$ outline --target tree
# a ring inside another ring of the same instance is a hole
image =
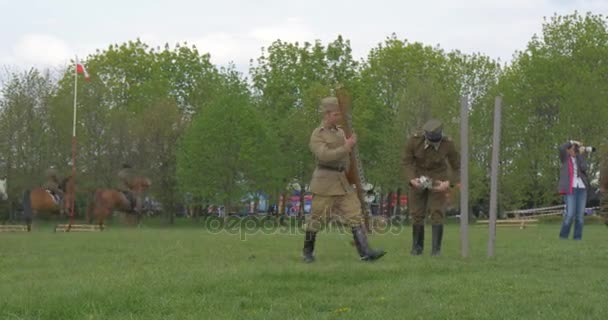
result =
[[[274,169],[282,174],[275,192],[280,193],[290,182],[296,182],[303,187],[307,185],[314,169],[314,162],[308,146],[311,131],[320,123],[320,115],[318,111],[319,100],[331,94],[336,85],[340,83],[349,87],[355,80],[357,63],[353,60],[349,41],[339,36],[336,40],[330,43],[325,47],[318,41],[313,44],[306,42],[301,45],[297,43],[287,43],[277,40],[269,48],[265,49],[250,70],[256,102],[259,109],[268,115],[276,129],[281,156],[274,161]],[[301,202],[305,194],[301,191]]]
[[[175,187],[175,161],[176,143],[191,116],[202,109],[209,99],[212,87],[218,77],[218,72],[209,61],[209,55],[199,53],[196,48],[177,44],[174,49],[167,45],[163,48],[151,48],[139,40],[117,45],[112,45],[84,60],[92,77],[91,82],[78,85],[78,121],[77,125],[78,151],[79,190],[87,192],[95,188],[115,186],[114,174],[123,162],[132,163],[138,171],[149,176],[153,182],[151,194],[165,203],[170,221],[173,216],[173,206],[183,200]],[[73,70],[67,70],[59,83],[59,90],[54,98],[52,124],[65,136],[71,135],[71,102],[73,98]],[[62,151],[63,156],[69,159],[70,151],[68,147]]]
[[[555,203],[558,198],[556,188],[558,167],[557,146],[569,139],[579,139],[590,145],[598,145],[603,142],[605,135],[602,128],[608,119],[608,108],[604,105],[608,95],[607,66],[605,61],[608,51],[607,21],[604,16],[589,14],[583,16],[576,13],[565,16],[554,16],[544,22],[541,36],[534,36],[524,51],[517,54],[516,59],[501,78],[499,86],[505,97],[505,113],[503,128],[504,137],[501,152],[504,156],[501,162],[502,168],[501,198],[508,207],[528,207]],[[591,157],[591,177],[596,177],[597,159]]]
[[[248,192],[265,188],[268,182],[276,181],[275,172],[271,169],[279,155],[277,151],[277,144],[269,127],[258,110],[254,109],[250,94],[244,81],[234,70],[226,70],[221,78],[210,102],[194,118],[181,140],[177,156],[177,177],[183,191],[216,203],[222,203],[227,211]]]
[[[446,132],[455,132],[459,109],[460,82],[456,71],[447,55],[440,49],[400,40],[394,34],[371,51],[362,67],[357,96],[355,100],[355,126],[362,138],[360,145],[368,179],[386,189],[395,189],[405,185],[400,166],[400,155],[407,136],[415,132],[425,121],[434,116],[444,120]]]
[[[0,131],[1,135],[0,146],[0,161],[4,172],[6,172],[8,184],[8,191],[11,201],[18,201],[23,190],[41,184],[44,180],[43,175],[46,168],[52,164],[60,168],[65,165],[54,146],[59,144],[55,129],[56,128],[48,125],[50,101],[56,90],[55,85],[48,71],[44,73],[32,69],[24,72],[11,74],[2,89],[0,101]]]

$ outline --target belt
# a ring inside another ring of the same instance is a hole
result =
[[[335,167],[319,164],[317,164],[317,168],[318,168],[326,170],[342,172],[346,171],[345,170],[345,168],[341,166],[339,167]]]

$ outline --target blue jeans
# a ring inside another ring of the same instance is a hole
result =
[[[573,236],[574,240],[581,240],[582,238],[584,212],[586,203],[587,194],[587,190],[583,188],[573,188],[572,193],[570,194],[564,195],[564,201],[566,206],[565,213],[559,237],[563,239],[568,239],[573,219],[574,219],[574,234]]]

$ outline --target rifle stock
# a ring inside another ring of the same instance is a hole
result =
[[[370,217],[370,212],[367,205],[363,188],[363,171],[359,157],[357,145],[354,145],[350,155],[350,165],[349,169],[346,173],[347,180],[352,185],[354,185],[361,208],[365,226],[367,232],[371,232]],[[340,110],[343,118],[342,128],[347,138],[352,137],[353,131],[351,105],[351,98],[344,87],[338,86],[336,93]]]

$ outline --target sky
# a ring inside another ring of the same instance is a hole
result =
[[[262,47],[267,47],[277,39],[292,42],[312,42],[319,39],[324,45],[341,35],[350,41],[356,59],[364,59],[369,51],[394,33],[401,39],[440,47],[447,50],[457,49],[466,53],[481,53],[508,63],[517,50],[524,50],[534,34],[540,34],[544,18],[559,14],[571,14],[576,10],[580,13],[608,14],[608,0],[404,0],[396,1],[380,0],[368,1],[316,0],[284,1],[266,0],[173,0],[169,1],[141,0],[0,0],[0,40],[0,66],[14,70],[34,68],[64,69],[75,54],[82,58],[115,44],[139,38],[151,46],[186,42],[197,46],[199,51],[210,53],[212,63],[223,66],[232,63],[242,72],[248,72],[249,60],[260,56]]]

